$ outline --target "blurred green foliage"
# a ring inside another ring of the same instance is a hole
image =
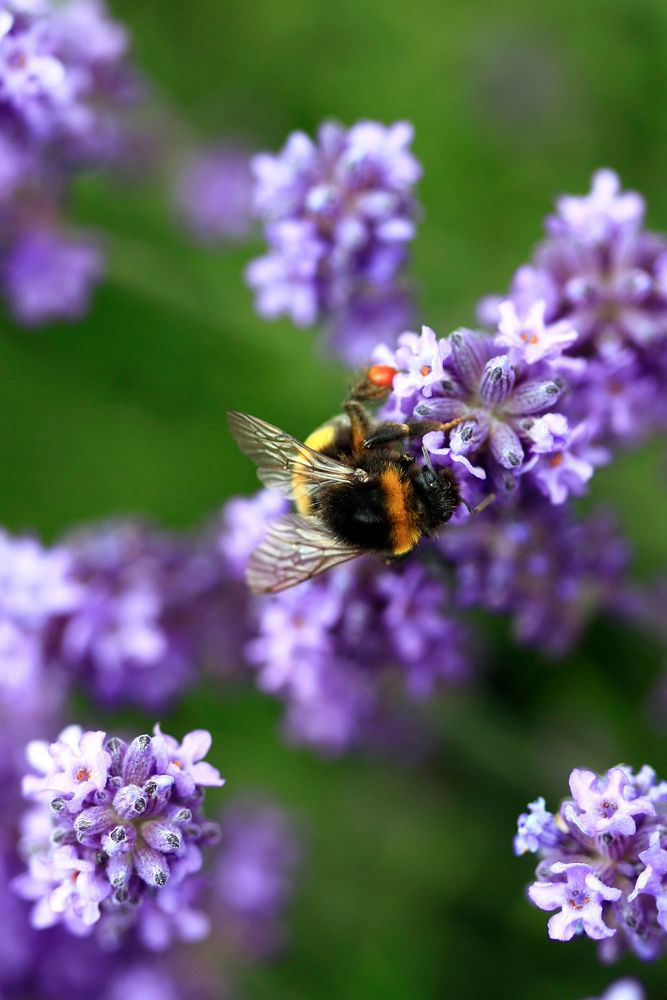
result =
[[[425,175],[419,191],[425,210],[415,250],[415,271],[423,293],[424,318],[441,333],[472,320],[473,303],[481,293],[505,288],[513,268],[526,258],[557,192],[585,192],[593,169],[607,164],[648,198],[650,225],[667,230],[667,7],[662,0],[495,0],[403,2],[227,0],[117,0],[111,7],[133,30],[136,57],[154,83],[154,98],[179,118],[182,142],[234,134],[273,150],[294,127],[312,131],[325,116],[413,120]],[[664,968],[641,969],[630,959],[613,971],[599,968],[590,940],[563,946],[546,940],[546,917],[523,900],[532,862],[512,859],[511,842],[516,815],[535,795],[562,796],[570,767],[650,762],[667,776],[664,722],[647,709],[662,665],[658,649],[607,622],[598,624],[576,655],[557,665],[512,646],[503,623],[490,623],[493,650],[475,691],[448,699],[433,709],[431,723],[442,735],[437,760],[426,765],[352,758],[332,763],[283,746],[277,736],[279,708],[260,696],[213,689],[193,694],[168,722],[171,732],[204,725],[215,731],[214,760],[229,779],[229,791],[259,788],[293,806],[312,842],[293,922],[293,949],[277,966],[245,973],[240,994],[250,998],[501,998],[557,1000],[593,995],[618,974],[640,974],[661,998]],[[107,232],[112,269],[87,321],[30,333],[6,325],[0,344],[0,451],[3,469],[0,521],[12,529],[36,529],[47,539],[82,521],[139,511],[177,528],[196,525],[232,493],[254,489],[254,474],[227,436],[224,413],[229,406],[256,412],[300,435],[337,409],[346,375],[319,351],[310,334],[256,318],[241,274],[249,252],[214,253],[192,247],[175,225],[161,191],[139,186],[112,186],[92,177],[77,190],[77,218]],[[637,550],[639,572],[654,571],[667,562],[664,450],[657,444],[596,475],[592,499],[615,502]]]

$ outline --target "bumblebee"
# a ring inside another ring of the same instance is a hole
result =
[[[245,577],[253,592],[271,593],[287,589],[334,566],[367,553],[376,553],[391,561],[406,557],[424,536],[434,535],[449,519],[462,502],[474,514],[494,498],[490,496],[473,509],[461,495],[455,478],[447,468],[434,469],[425,447],[423,467],[399,446],[402,441],[434,431],[447,431],[461,422],[461,418],[445,423],[429,420],[400,423],[373,420],[358,397],[378,399],[377,384],[367,382],[368,390],[364,396],[359,385],[353,399],[346,400],[343,414],[324,424],[302,442],[257,417],[235,411],[228,412],[229,427],[241,450],[255,461],[259,478],[266,487],[294,500],[296,511],[272,522],[262,543],[252,552]]]

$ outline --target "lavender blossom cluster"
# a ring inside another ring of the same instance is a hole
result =
[[[422,439],[435,464],[458,466],[465,477],[483,481],[488,481],[501,497],[531,490],[546,497],[552,505],[562,505],[569,497],[583,495],[596,467],[609,461],[609,455],[592,422],[572,420],[568,407],[575,394],[567,378],[570,371],[584,369],[586,362],[563,353],[577,341],[578,333],[568,322],[545,325],[542,305],[533,309],[525,320],[520,318],[512,302],[502,304],[503,315],[495,335],[465,329],[457,330],[446,338],[438,338],[432,329],[424,327],[420,335],[410,332],[400,335],[395,351],[381,344],[373,351],[372,360],[396,372],[383,415],[397,421],[433,419],[445,423],[456,422],[451,432],[431,431]]]
[[[212,1000],[223,995],[219,969],[201,957],[188,954],[196,941],[213,932],[229,965],[271,957],[287,940],[283,916],[290,901],[299,852],[290,820],[278,806],[262,803],[230,805],[213,823],[202,812],[204,786],[222,784],[217,771],[204,761],[211,737],[199,729],[179,743],[159,730],[129,742],[71,725],[58,735],[74,681],[81,678],[102,702],[150,704],[180,695],[195,678],[208,652],[216,662],[239,659],[232,638],[243,631],[244,594],[208,530],[190,539],[172,537],[129,521],[79,533],[48,549],[33,539],[0,534],[0,629],[3,668],[0,672],[0,902],[11,931],[0,941],[0,994],[8,1000],[78,1000],[99,991],[100,975],[104,980],[103,1000],[118,1000],[129,991],[148,998]],[[22,783],[31,804],[26,812],[19,798],[26,743],[32,772]],[[71,934],[78,936],[76,963],[71,963]],[[35,734],[53,735],[55,742],[35,741]],[[212,859],[207,870],[200,870],[204,853]],[[225,842],[216,845],[221,824]]]
[[[417,560],[390,569],[372,560],[363,560],[333,569],[296,587],[268,597],[255,598],[249,609],[249,638],[244,649],[247,662],[255,668],[260,689],[280,696],[286,703],[286,732],[293,741],[308,743],[328,752],[340,752],[355,745],[381,739],[389,723],[386,691],[393,675],[410,701],[423,701],[444,684],[458,684],[471,676],[470,640],[466,628],[451,616],[447,587],[439,575]],[[241,574],[251,550],[261,539],[269,517],[284,509],[284,501],[264,491],[249,499],[235,498],[224,511],[220,546],[232,552],[237,574]]]
[[[663,953],[667,942],[667,854],[665,832],[667,809],[667,783],[658,780],[652,768],[645,766],[637,773],[625,765],[614,767],[602,776],[585,769],[573,769],[570,778],[571,799],[563,800],[556,816],[547,810],[543,797],[529,804],[529,812],[520,815],[514,849],[516,854],[533,853],[539,857],[535,881],[528,889],[528,897],[538,908],[553,913],[547,924],[550,939],[565,942],[583,934],[598,942],[601,960],[614,961],[627,949],[648,962]]]
[[[212,739],[203,729],[187,734],[180,744],[156,725],[153,737],[145,733],[129,743],[100,731],[83,732],[77,725],[66,728],[52,745],[36,740],[28,745],[28,759],[35,773],[23,779],[23,794],[37,806],[26,815],[22,844],[29,871],[15,879],[14,886],[22,897],[34,901],[31,922],[36,929],[63,923],[71,933],[85,937],[98,923],[100,939],[113,940],[131,927],[148,947],[165,947],[172,935],[195,941],[208,931],[206,916],[188,905],[192,878],[202,866],[202,847],[218,839],[219,827],[206,820],[202,810],[204,787],[223,785],[219,772],[204,760]]]
[[[179,537],[135,521],[120,521],[96,526],[69,536],[63,543],[70,555],[73,576],[81,595],[80,603],[53,629],[50,639],[53,658],[82,682],[104,704],[134,703],[151,709],[168,704],[197,681],[204,663],[213,659],[218,676],[237,665],[239,642],[235,635],[240,631],[245,597],[231,580],[224,560],[206,534]]]
[[[252,200],[253,196],[253,179],[250,166],[250,155],[244,146],[227,141],[191,153],[179,170],[174,187],[174,200],[177,213],[194,239],[204,245],[231,244],[240,242],[248,238],[253,228]]]
[[[211,953],[197,949],[196,940],[206,934],[215,935],[217,958],[222,953],[230,964],[268,959],[286,945],[285,910],[291,900],[300,851],[290,819],[280,807],[262,800],[233,802],[221,814],[222,841],[206,853],[218,855],[208,872],[190,873],[176,887],[172,878],[166,887],[146,890],[140,909],[129,918],[117,912],[101,916],[88,935],[76,937],[76,961],[72,961],[72,934],[65,920],[38,929],[30,918],[32,903],[21,898],[21,894],[35,895],[30,870],[27,876],[7,828],[0,834],[0,895],[5,929],[0,942],[0,992],[4,1000],[26,1000],[35,996],[49,1000],[86,1000],[94,990],[104,1000],[115,1000],[136,995],[145,1000],[212,1000],[228,995],[224,972],[211,961]],[[39,824],[31,816],[24,823],[23,847],[47,851],[42,824],[46,818],[42,809]],[[42,901],[50,923],[49,902]],[[174,932],[186,940],[174,944]],[[77,887],[82,877],[74,871]]]
[[[440,341],[427,326],[420,335],[403,333],[396,347],[376,347],[372,359],[397,370],[388,411],[394,416],[461,420],[442,451],[440,439],[427,439],[429,450],[462,464],[468,472],[504,491],[516,489],[515,478],[530,473],[529,481],[557,504],[581,492],[596,466],[609,459],[605,450],[622,443],[635,443],[665,424],[664,384],[667,349],[667,240],[644,229],[644,200],[634,192],[622,192],[616,175],[607,170],[596,173],[589,196],[559,198],[556,215],[547,218],[548,239],[537,249],[533,263],[519,268],[507,298],[489,297],[480,304],[480,318],[497,329],[484,333],[463,329]]]
[[[0,535],[0,660],[8,668],[0,672],[0,717],[12,712],[16,691],[21,689],[26,719],[29,705],[34,705],[35,722],[74,680],[80,681],[103,705],[134,704],[150,709],[166,706],[197,681],[202,667],[210,660],[218,676],[237,668],[244,629],[245,594],[230,574],[226,561],[206,531],[190,538],[171,535],[135,521],[119,521],[76,532],[48,550],[31,538]],[[11,744],[19,747],[14,731]],[[32,735],[27,725],[26,740]],[[49,684],[43,681],[48,670]]]
[[[394,377],[382,415],[398,422],[429,419],[454,424],[448,432],[430,432],[422,438],[433,462],[456,470],[464,496],[475,503],[492,489],[496,500],[475,522],[458,515],[436,543],[455,573],[454,603],[511,614],[518,639],[556,654],[567,651],[593,613],[616,604],[629,562],[629,552],[609,515],[600,512],[575,520],[570,503],[587,492],[596,468],[610,462],[618,448],[636,444],[666,423],[667,291],[662,274],[667,261],[667,241],[643,229],[644,205],[638,194],[622,192],[615,174],[599,171],[588,196],[560,198],[556,215],[547,219],[548,238],[537,251],[534,264],[519,269],[508,299],[485,299],[481,315],[496,322],[496,331],[460,329],[441,339],[429,328],[401,334],[395,347],[377,345],[370,359]],[[415,441],[414,452],[417,458],[423,441]]]
[[[529,318],[537,312],[550,331],[568,323],[577,331],[577,340],[565,349],[571,393],[569,408],[573,421],[584,419],[591,428],[591,437],[610,445],[636,443],[657,429],[664,429],[667,416],[665,393],[667,366],[667,238],[645,228],[645,202],[637,192],[622,190],[618,176],[606,168],[595,173],[590,193],[584,197],[564,196],[558,199],[555,214],[546,218],[546,238],[537,248],[531,262],[517,269],[510,288],[509,301],[529,332]],[[480,318],[493,322],[504,317],[511,307],[490,296],[480,304]]]
[[[254,195],[255,212],[265,227],[268,253],[250,263],[246,280],[255,293],[258,312],[268,318],[287,315],[299,326],[325,325],[334,346],[347,361],[359,363],[378,339],[395,336],[409,321],[411,307],[404,273],[409,243],[414,238],[417,210],[413,189],[422,171],[410,148],[414,130],[406,121],[387,126],[371,121],[360,121],[348,129],[330,121],[320,126],[315,142],[301,131],[291,134],[279,155],[258,154],[252,162],[256,183]]]
[[[67,198],[73,181],[83,167],[108,165],[119,160],[126,141],[120,110],[138,101],[139,87],[127,61],[130,37],[123,26],[109,17],[103,0],[35,0],[3,0],[0,6],[0,216],[2,292],[14,317],[25,326],[37,326],[55,319],[75,320],[85,312],[91,292],[103,273],[103,254],[97,239],[72,227],[67,220]]]

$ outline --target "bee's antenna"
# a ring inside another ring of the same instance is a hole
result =
[[[496,493],[491,493],[485,498],[475,507],[471,506],[469,502],[465,498],[461,497],[460,500],[466,507],[471,514],[477,514],[484,510],[490,503],[494,501],[496,497]]]

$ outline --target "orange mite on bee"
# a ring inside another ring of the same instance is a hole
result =
[[[402,448],[402,441],[434,431],[448,431],[462,420],[446,422],[419,420],[402,423],[375,420],[360,400],[380,400],[388,395],[397,370],[387,365],[375,365],[365,370],[352,388],[341,414],[311,433],[303,442],[254,416],[233,411],[228,414],[229,427],[241,450],[255,461],[259,478],[266,487],[292,499],[297,510],[270,523],[266,536],[250,557],[246,575],[248,584],[257,593],[272,593],[291,587],[331,567],[368,553],[376,553],[391,562],[410,554],[422,538],[436,534],[462,502],[472,513],[483,509],[494,496],[488,497],[475,509],[461,496],[457,481],[448,468],[434,468],[424,447],[424,465],[420,465]]]

